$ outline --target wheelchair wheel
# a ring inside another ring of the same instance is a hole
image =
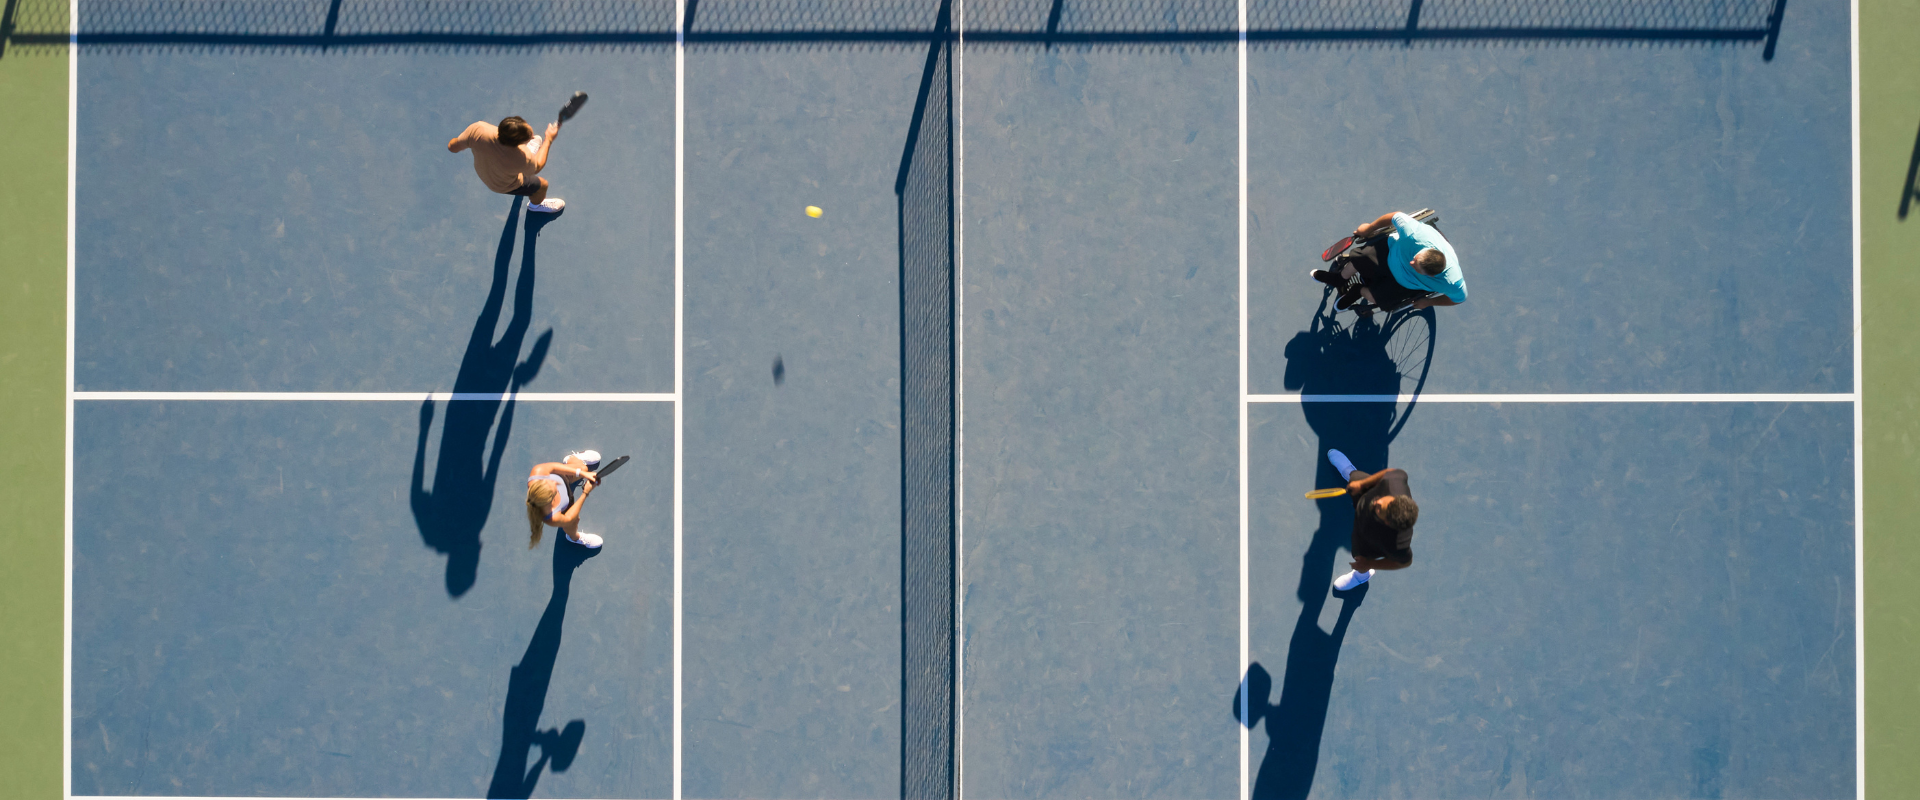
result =
[[[1434,325],[1435,317],[1432,309],[1418,312],[1394,312],[1383,325],[1387,354],[1400,374],[1400,392],[1410,398],[1396,405],[1394,420],[1388,435],[1388,442],[1392,441],[1404,427],[1426,383],[1435,349]]]

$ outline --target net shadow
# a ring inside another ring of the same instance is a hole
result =
[[[653,0],[80,0],[75,21],[65,0],[7,0],[0,22],[0,54],[61,51],[71,41],[86,48],[246,48],[324,51],[406,48],[611,48],[668,46],[678,41],[683,12],[688,45],[912,45],[959,39],[942,0],[717,0]],[[1669,43],[1759,44],[1772,59],[1787,0],[1251,0],[1246,40],[1254,46],[1351,45],[1401,46],[1508,42]],[[1239,38],[1237,0],[967,0],[962,6],[966,40],[984,46],[1139,46],[1235,43]]]
[[[898,216],[900,342],[902,562],[901,797],[907,800],[930,800],[954,797],[955,587],[955,288],[951,46],[944,36],[930,41],[895,187]],[[936,30],[946,30],[949,8],[943,2],[934,21]]]

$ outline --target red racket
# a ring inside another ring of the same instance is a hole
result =
[[[1349,248],[1355,237],[1349,236],[1340,240],[1322,253],[1322,258],[1323,262],[1329,262]]]

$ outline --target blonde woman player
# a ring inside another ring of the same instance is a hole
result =
[[[531,533],[529,548],[538,547],[545,527],[549,525],[562,529],[570,541],[595,550],[603,545],[603,538],[593,533],[578,533],[579,517],[587,497],[598,483],[597,469],[600,459],[599,452],[589,450],[568,455],[562,462],[548,462],[534,466],[529,475],[526,503]],[[569,484],[578,486],[578,496],[571,495]]]

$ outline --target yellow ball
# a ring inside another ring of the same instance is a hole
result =
[[[820,207],[814,206],[808,206],[804,209],[806,214],[811,217],[817,218],[822,216],[824,212]]]

